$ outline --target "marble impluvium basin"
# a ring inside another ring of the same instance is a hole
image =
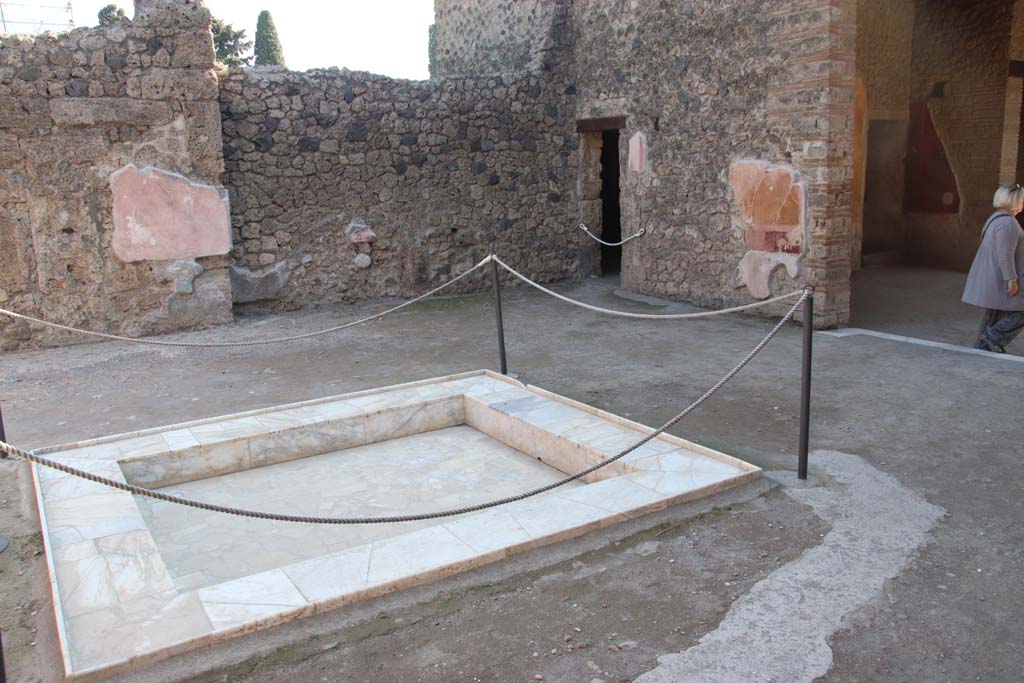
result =
[[[66,674],[73,678],[102,678],[228,638],[447,576],[520,552],[748,482],[761,474],[750,464],[665,433],[619,461],[583,479],[529,499],[475,513],[412,524],[329,526],[257,520],[219,514],[136,496],[35,465],[33,471]],[[651,432],[649,428],[486,370],[36,450],[48,457],[103,476],[207,502],[278,513],[318,516],[381,516],[449,509],[506,497],[556,480],[608,458]]]

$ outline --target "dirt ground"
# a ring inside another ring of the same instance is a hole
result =
[[[125,681],[534,681],[629,682],[657,665],[657,656],[686,650],[718,625],[738,597],[819,543],[830,527],[811,510],[778,489],[718,501],[718,509],[674,509],[562,545],[541,549],[476,572],[177,658]],[[816,334],[812,447],[855,454],[947,512],[924,546],[878,596],[869,595],[829,639],[833,660],[824,681],[1018,681],[1024,668],[1022,526],[1021,411],[1024,365],[867,337],[834,338]],[[0,356],[0,396],[10,442],[30,448],[497,365],[493,313],[487,295],[426,302],[375,323],[306,342],[254,349],[194,351],[101,343]],[[744,316],[680,323],[609,318],[570,308],[535,292],[507,291],[505,310],[510,369],[528,382],[651,425],[661,424],[717,380],[768,331],[770,322]],[[773,470],[795,468],[801,330],[794,325],[709,403],[671,431]],[[60,669],[39,534],[20,467],[0,462],[0,532],[12,537],[12,547],[0,554],[0,618],[10,681],[59,681]],[[212,330],[175,337],[207,340],[263,337],[317,329],[380,309],[379,304],[244,319]],[[609,280],[560,285],[568,295],[621,309],[671,313],[686,309],[679,305],[655,306],[617,297]]]

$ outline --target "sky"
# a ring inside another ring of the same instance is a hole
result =
[[[397,78],[428,79],[428,27],[433,21],[433,0],[335,0],[331,2],[303,0],[204,0],[214,16],[239,29],[244,29],[249,40],[254,38],[258,13],[263,10],[270,11],[282,45],[286,64],[290,69],[297,70],[334,66],[386,75]],[[66,23],[67,16],[61,0],[3,0],[7,19]],[[111,0],[72,0],[75,26],[94,26],[99,10]],[[134,8],[131,0],[112,0],[131,16]],[[32,26],[10,24],[9,32],[37,32]]]

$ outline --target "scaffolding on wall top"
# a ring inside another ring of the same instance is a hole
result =
[[[8,2],[0,0],[0,33],[40,33],[51,30],[60,31],[75,29],[73,5],[70,1],[64,4],[49,4],[30,2]]]

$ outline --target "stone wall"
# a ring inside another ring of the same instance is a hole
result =
[[[622,235],[631,235],[643,226],[647,234],[623,246],[622,283],[629,289],[710,306],[744,303],[810,282],[817,287],[816,325],[839,325],[848,318],[850,273],[857,237],[851,199],[854,182],[854,66],[857,4],[854,0],[782,0],[766,5],[756,0],[696,0],[670,3],[611,0],[577,0],[546,3],[554,19],[509,37],[504,32],[535,4],[479,0],[438,0],[437,55],[448,55],[447,70],[485,72],[496,67],[491,55],[520,61],[532,50],[534,68],[568,69],[574,81],[576,119],[625,118],[619,150]],[[600,133],[585,131],[578,135],[581,199],[577,219],[596,226],[600,224],[599,181]],[[572,57],[535,46],[567,44],[572,45]],[[598,251],[590,248],[591,264]]]
[[[957,181],[961,202],[959,212],[950,214],[909,214],[907,245],[913,260],[935,266],[966,270],[974,258],[983,221],[991,212],[992,195],[1000,180],[1008,81],[1007,66],[1014,3],[1007,0],[979,0],[969,3],[946,0],[916,0],[916,18],[914,29],[911,104],[927,105]]]
[[[239,303],[259,302],[283,308],[380,296],[411,296],[438,285],[493,251],[545,282],[578,275],[582,240],[575,225],[576,159],[572,112],[566,84],[552,72],[440,78],[417,83],[335,69],[297,73],[273,67],[233,70],[222,80],[221,105],[226,170],[223,181],[231,190],[235,300]],[[479,277],[465,283],[468,288],[480,285]]]
[[[648,233],[624,246],[622,280],[626,288],[710,306],[744,303],[811,282],[818,288],[817,325],[837,325],[848,317],[852,233],[849,196],[852,171],[852,111],[855,5],[851,2],[778,2],[767,8],[755,0],[706,0],[678,3],[624,3],[607,0],[574,1],[571,24],[576,37],[577,118],[626,116],[621,148],[623,236],[645,227]],[[629,143],[645,157],[642,166],[630,165]]]
[[[521,70],[546,64],[551,66],[557,55],[558,33],[562,27],[568,3],[563,0],[434,0],[435,14],[434,34],[436,75],[487,74]]]
[[[208,12],[197,3],[168,0],[139,0],[134,21],[104,29],[78,29],[62,35],[0,36],[0,306],[65,324],[116,333],[136,335],[194,327],[231,319],[231,306],[226,257],[187,258],[188,253],[165,259],[125,261],[115,256],[112,244],[120,228],[115,217],[111,175],[127,165],[152,166],[189,177],[166,176],[197,191],[216,194],[222,163],[216,77]],[[0,350],[67,339],[4,319],[0,320]]]

